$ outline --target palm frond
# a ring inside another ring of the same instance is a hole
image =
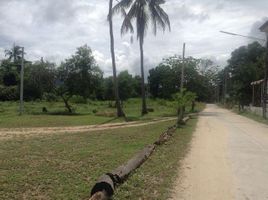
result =
[[[149,8],[152,21],[153,27],[153,31],[155,35],[157,32],[157,25],[158,25],[165,31],[167,25],[170,31],[171,30],[169,18],[165,11],[162,9],[160,5],[166,2],[163,0],[151,0],[149,4]]]
[[[129,12],[130,13],[126,13],[126,12],[122,7],[122,11],[121,12],[124,19],[121,27],[121,35],[122,35],[128,32],[128,30],[131,34],[132,33],[134,32],[134,28],[131,22],[132,18],[133,18],[133,14]]]
[[[130,6],[133,2],[133,0],[119,0],[121,1],[117,1],[119,2],[114,6],[112,10],[112,14],[118,13],[122,12],[122,9],[126,9],[130,7]]]
[[[134,30],[133,26],[131,22],[137,15],[137,11],[138,11],[137,7],[137,3],[135,2],[131,7],[129,11],[128,12],[127,14],[125,11],[124,15],[125,15],[121,28],[121,33],[122,35],[128,32],[128,31],[133,34]]]

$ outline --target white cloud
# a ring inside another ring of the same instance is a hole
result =
[[[10,48],[14,42],[25,47],[28,59],[37,60],[41,57],[58,63],[74,53],[77,47],[87,43],[92,49],[96,60],[107,76],[112,74],[109,41],[109,33],[107,20],[108,4],[107,0],[79,0],[75,1],[71,0],[48,0],[44,1],[38,0],[29,0],[25,1],[15,0],[0,0],[0,60],[3,55],[3,49]],[[246,0],[238,0],[234,1],[228,0],[184,0],[180,1],[176,0],[170,0],[163,6],[170,17],[172,31],[164,34],[159,30],[157,37],[153,35],[151,30],[149,30],[145,39],[144,51],[145,55],[145,67],[147,71],[161,61],[163,57],[175,54],[181,54],[183,41],[187,43],[186,50],[186,54],[190,56],[211,58],[219,64],[224,65],[234,49],[249,42],[247,39],[229,36],[219,33],[220,30],[234,32],[246,35],[251,34],[261,36],[256,30],[267,14],[268,7],[267,0],[260,0],[256,1]],[[115,16],[114,21],[115,48],[116,54],[117,68],[119,71],[126,70],[134,74],[140,74],[139,57],[139,49],[136,39],[131,45],[129,34],[121,38],[120,29],[121,21],[120,16]]]

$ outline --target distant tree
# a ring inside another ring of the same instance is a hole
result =
[[[173,98],[177,101],[177,106],[178,112],[177,110],[178,116],[177,124],[179,125],[183,124],[184,110],[185,107],[193,104],[197,97],[195,93],[188,91],[184,88],[182,92],[179,92],[174,95],[173,94]],[[182,110],[182,112],[179,111]],[[193,111],[193,106],[192,109]]]
[[[56,65],[47,61],[45,62],[42,60],[31,64],[26,64],[25,68],[24,85],[24,91],[25,99],[32,100],[37,99],[41,99],[44,93],[52,93],[54,88],[55,88],[56,70]]]
[[[231,98],[239,104],[243,106],[243,105],[247,105],[251,102],[252,96],[252,89],[250,83],[257,80],[264,78],[264,64],[265,48],[261,46],[257,41],[246,46],[239,47],[239,48],[232,52],[232,57],[228,60],[228,64],[224,71],[226,71],[225,76],[220,76],[225,79],[227,75],[227,87],[228,85],[227,91]]]
[[[136,75],[133,79],[133,84],[134,90],[133,97],[137,97],[141,96],[142,92],[141,86],[140,82],[141,84],[141,77],[138,75]],[[149,85],[145,85],[146,89],[148,86]]]
[[[104,99],[107,100],[114,100],[114,93],[113,86],[114,88],[113,83],[113,77],[106,77],[108,78],[104,78]]]
[[[9,60],[12,60],[12,58],[14,63],[15,61],[15,63],[21,60],[22,56],[22,49],[18,46],[14,44],[13,48],[11,49],[9,49],[5,50],[5,56],[8,57]]]
[[[140,96],[141,92],[140,85],[140,77],[138,76],[133,77],[127,70],[119,73],[117,77],[118,81],[119,92],[120,98],[123,101],[127,100],[128,98],[132,98]],[[104,79],[104,99],[108,100],[112,100],[114,99],[113,86],[113,77],[108,77]]]
[[[87,45],[77,48],[75,55],[72,55],[70,59],[66,59],[64,63],[63,61],[57,71],[57,78],[56,89],[57,93],[63,100],[68,111],[73,112],[69,103],[69,99],[74,95],[79,95],[85,98],[89,98],[93,99],[97,98],[97,94],[101,87],[103,77],[103,73],[97,65],[91,50]]]
[[[17,70],[17,66],[12,62],[8,59],[4,59],[6,60],[3,60],[0,66],[0,76],[2,84],[6,86],[13,86],[18,84],[19,77],[17,76],[19,75]]]
[[[199,101],[212,102],[216,100],[216,96],[215,92],[217,87],[217,82],[218,66],[215,66],[212,61],[207,60],[197,59],[191,57],[185,58],[185,72],[184,76],[185,80],[184,87],[188,90],[196,93]],[[157,98],[163,98],[167,99],[172,98],[172,95],[178,92],[180,87],[181,69],[183,65],[182,58],[176,55],[164,59],[157,67],[150,70],[148,80],[151,96]]]
[[[136,29],[137,39],[139,40],[140,52],[141,81],[142,97],[142,115],[146,114],[148,113],[146,103],[145,85],[144,76],[144,59],[143,46],[144,42],[145,34],[148,28],[149,21],[151,20],[153,27],[153,31],[155,35],[157,32],[157,27],[160,26],[165,32],[166,26],[170,29],[170,22],[168,16],[161,6],[166,1],[162,0],[122,0],[113,8],[114,12],[121,12],[124,18],[121,29],[122,34],[129,32],[134,33],[134,28],[131,21],[135,20],[136,25]],[[128,9],[128,12],[125,12],[125,9]]]
[[[118,75],[119,89],[119,95],[121,100],[124,101],[128,99],[129,98],[133,97],[135,93],[135,87],[134,89],[135,80],[132,76],[132,75],[127,72],[129,71],[123,71]]]

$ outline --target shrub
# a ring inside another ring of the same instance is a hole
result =
[[[116,117],[116,113],[114,112],[102,111],[104,112],[98,112],[95,114],[96,116],[109,117]]]
[[[158,99],[157,101],[159,105],[163,106],[167,106],[167,104],[166,100],[162,99]]]
[[[150,112],[154,112],[154,109],[152,108],[147,108],[147,111]]]
[[[78,95],[73,95],[75,96],[72,96],[70,100],[72,103],[81,104],[86,104],[87,103],[87,99],[83,97]]]
[[[92,111],[94,114],[98,112],[96,109],[93,109]]]
[[[3,101],[7,101],[18,100],[19,95],[17,86],[6,86],[8,87],[2,86],[0,84],[0,100]]]
[[[49,102],[53,102],[57,101],[58,98],[57,98],[56,94],[52,93],[44,93],[42,99]]]

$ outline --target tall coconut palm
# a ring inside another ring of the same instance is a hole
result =
[[[112,16],[113,18],[112,12],[113,4],[113,0],[110,0],[109,5],[109,12],[108,17],[110,32],[110,48],[112,61],[113,75],[114,89],[115,101],[116,99],[117,115],[119,117],[125,117],[125,115],[121,106],[118,89],[118,83],[117,79],[116,64],[115,59],[114,46],[114,42],[113,27],[113,23]]]
[[[143,47],[145,35],[148,28],[148,23],[149,25],[150,21],[153,26],[153,31],[156,36],[158,26],[162,28],[164,32],[167,26],[170,31],[170,23],[169,18],[166,12],[162,9],[161,4],[165,4],[165,0],[122,0],[117,3],[113,9],[113,12],[116,13],[121,12],[124,18],[121,28],[121,33],[122,35],[128,32],[133,33],[134,29],[131,22],[136,21],[136,28],[137,40],[139,41],[140,53],[141,80],[142,96],[142,115],[147,114],[146,99],[145,93],[144,70],[144,58]],[[127,10],[127,12],[124,11]]]
[[[9,60],[12,60],[13,57],[14,61],[15,62],[19,61],[22,57],[22,51],[21,47],[17,46],[14,44],[13,48],[9,50],[5,50],[5,56],[8,57]]]

